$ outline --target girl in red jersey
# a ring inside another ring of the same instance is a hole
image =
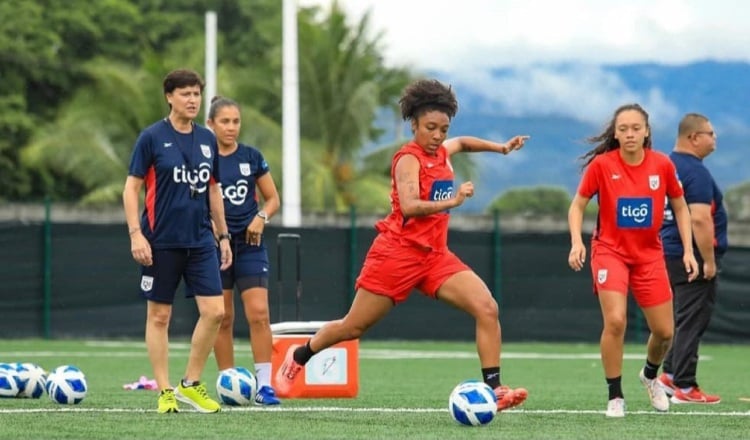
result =
[[[305,365],[314,354],[339,342],[359,338],[395,306],[404,301],[415,288],[427,295],[469,313],[476,321],[476,343],[484,381],[496,391],[499,411],[522,404],[528,395],[524,388],[513,389],[501,385],[500,376],[501,330],[498,317],[498,307],[484,281],[447,248],[449,210],[459,206],[474,193],[473,183],[467,182],[455,187],[453,181],[454,175],[449,158],[455,153],[484,151],[505,154],[522,148],[528,136],[517,136],[503,144],[473,137],[459,137],[446,140],[451,120],[457,112],[457,101],[451,88],[435,80],[419,80],[407,86],[400,100],[402,117],[411,123],[413,139],[394,155],[391,168],[392,184],[391,199],[392,213],[375,225],[379,233],[369,251],[355,286],[356,296],[347,315],[341,319],[327,323],[305,344],[291,346],[274,380],[280,394],[286,394]]]
[[[584,155],[584,174],[570,207],[568,217],[572,247],[567,261],[574,271],[582,270],[586,256],[586,248],[582,239],[583,213],[590,199],[597,195],[599,210],[591,246],[592,261],[591,266],[595,292],[599,299],[604,323],[600,343],[602,361],[609,392],[606,417],[624,417],[625,403],[621,385],[623,351],[627,311],[627,293],[629,288],[643,313],[651,333],[648,340],[646,364],[638,376],[647,390],[652,406],[658,411],[669,411],[669,400],[656,379],[658,370],[671,343],[674,328],[672,294],[666,269],[659,233],[667,197],[673,208],[685,250],[683,262],[691,280],[698,276],[697,263],[693,255],[690,215],[673,164],[666,155],[652,149],[648,113],[636,103],[619,107],[603,133],[588,140],[597,146]]]

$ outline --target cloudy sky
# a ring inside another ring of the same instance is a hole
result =
[[[359,0],[338,0],[353,20],[370,11],[373,30],[383,32],[384,53],[389,64],[412,67],[417,70],[438,70],[460,91],[461,87],[481,88],[491,94],[507,113],[534,114],[549,112],[571,114],[584,121],[598,121],[616,105],[629,98],[645,104],[654,117],[673,118],[678,112],[656,89],[641,97],[629,90],[621,79],[598,66],[636,62],[656,62],[678,64],[707,60],[750,62],[750,3],[741,0]],[[500,78],[489,76],[489,69],[494,67],[510,68],[512,72]],[[328,5],[332,0],[298,0],[301,5]],[[561,70],[558,63],[572,63],[572,67]]]
[[[671,63],[682,63],[699,59],[750,60],[750,3],[741,0],[409,0],[338,0],[344,9],[355,18],[370,10],[373,28],[384,31],[385,51],[390,62],[427,69],[462,70],[486,66],[516,66],[532,63],[576,60],[600,63],[615,63],[637,61],[659,61]],[[332,0],[299,0],[300,4],[328,5]]]

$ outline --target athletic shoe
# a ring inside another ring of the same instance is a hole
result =
[[[159,395],[157,413],[175,413],[179,412],[177,402],[175,398],[175,394],[173,389],[169,388],[161,391]]]
[[[181,382],[175,391],[175,399],[190,405],[199,412],[206,413],[215,413],[220,411],[221,407],[219,403],[209,397],[205,384],[196,381],[192,386],[184,387]]]
[[[497,397],[497,412],[501,411],[521,405],[526,399],[528,395],[528,391],[524,388],[520,388],[512,389],[507,386],[500,386],[494,389],[495,394]]]
[[[706,394],[697,386],[691,388],[687,393],[678,388],[675,390],[674,394],[670,399],[672,403],[679,404],[687,403],[702,404],[718,404],[721,400],[718,395],[712,395]]]
[[[284,395],[288,395],[292,388],[295,380],[300,371],[304,368],[304,366],[296,362],[293,355],[296,348],[301,346],[298,344],[293,344],[287,350],[284,361],[275,374],[275,384],[280,394]]]
[[[625,416],[625,408],[626,410],[625,400],[622,398],[615,398],[608,401],[607,409],[604,416],[611,418],[621,418]]]
[[[278,405],[282,402],[276,397],[274,389],[271,387],[265,385],[259,388],[255,396],[254,401],[256,405],[261,405],[265,406],[274,405]]]
[[[673,381],[666,373],[662,373],[657,379],[661,387],[664,391],[666,395],[671,397],[675,391],[675,387]]]
[[[638,375],[642,384],[643,384],[647,391],[652,407],[658,411],[665,412],[669,410],[669,399],[664,390],[660,385],[658,380],[656,378],[652,379],[645,378],[644,372],[643,368]]]

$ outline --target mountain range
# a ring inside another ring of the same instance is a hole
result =
[[[460,108],[452,123],[449,135],[472,135],[503,141],[515,134],[529,134],[531,138],[524,149],[508,156],[484,155],[476,157],[478,176],[475,181],[476,196],[459,209],[465,212],[481,212],[492,200],[510,188],[546,185],[563,187],[573,194],[580,178],[580,156],[592,147],[584,140],[601,132],[619,105],[637,101],[649,112],[654,148],[667,154],[672,149],[679,119],[687,112],[698,112],[709,117],[717,133],[717,150],[704,161],[724,191],[735,185],[750,180],[750,168],[744,155],[750,136],[750,63],[706,61],[684,65],[636,64],[591,67],[569,64],[523,70],[497,69],[477,75],[481,80],[436,72],[430,72],[434,77],[455,84]]]

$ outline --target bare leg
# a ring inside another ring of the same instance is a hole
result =
[[[651,333],[650,333],[647,345],[647,360],[653,364],[661,364],[671,344],[674,331],[674,326],[673,305],[672,300],[659,305],[642,309]]]
[[[345,317],[339,320],[327,322],[310,340],[310,347],[313,351],[318,352],[339,342],[360,338],[364,332],[386,315],[394,306],[392,300],[386,296],[375,294],[364,289],[360,288],[357,292],[349,311]]]
[[[194,330],[191,342],[191,347],[185,377],[188,381],[198,381],[205,366],[206,361],[214,345],[216,338],[224,313],[224,301],[222,296],[195,296],[196,301],[200,315]]]
[[[480,363],[482,368],[496,367],[500,365],[501,339],[501,328],[498,316],[498,306],[486,285],[473,271],[463,271],[453,275],[444,282],[438,290],[438,299],[470,314],[475,320],[476,344]]]
[[[271,361],[273,347],[268,300],[268,291],[266,288],[259,287],[246,290],[242,293],[242,297],[244,308],[244,312],[250,327],[250,341],[254,363],[266,363]]]
[[[621,292],[611,291],[599,291],[598,296],[602,312],[603,322],[603,328],[600,341],[601,356],[605,377],[610,378],[618,377],[622,375],[622,368],[625,332],[627,323],[627,296]]]
[[[234,291],[230,289],[223,291],[224,315],[220,325],[214,346],[214,353],[219,371],[221,371],[235,366],[234,355],[233,337],[234,317],[234,304],[233,297]]]
[[[168,331],[171,315],[172,305],[151,301],[147,301],[147,316],[145,334],[145,341],[154,376],[160,390],[171,388],[169,379],[168,356]]]

